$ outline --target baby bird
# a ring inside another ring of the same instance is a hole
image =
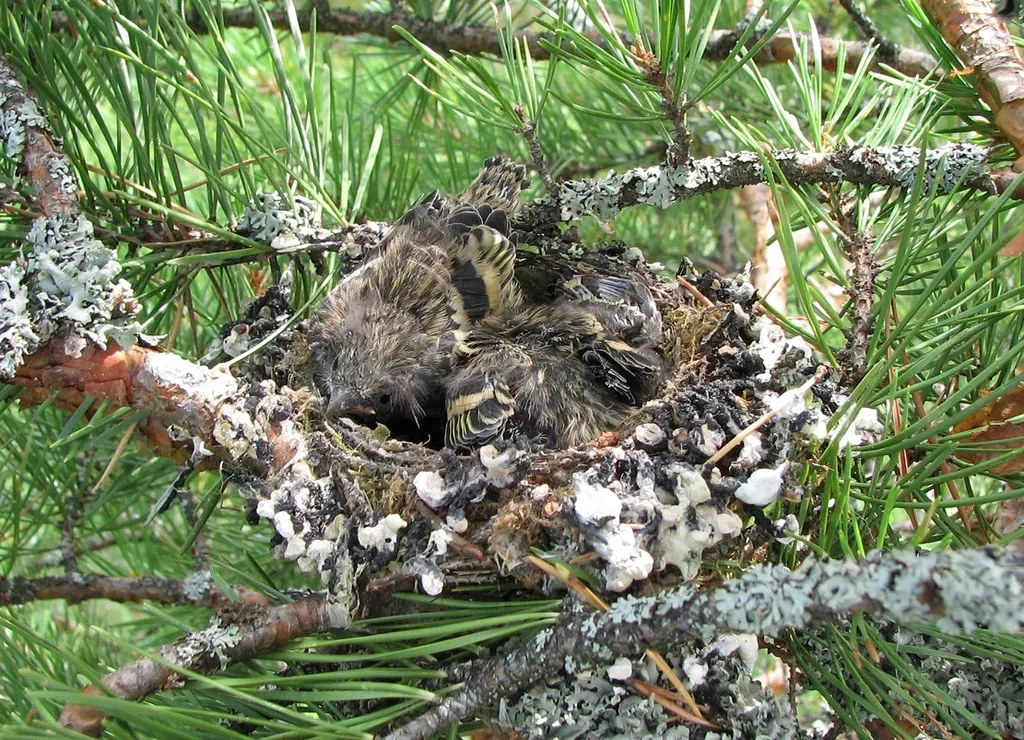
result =
[[[578,446],[622,424],[634,406],[655,395],[663,366],[656,347],[661,337],[660,315],[647,288],[638,282],[612,277],[580,278],[565,286],[565,296],[549,304],[526,305],[518,294],[510,292],[510,300],[472,326],[465,339],[458,344],[454,369],[446,382],[447,406],[446,443],[451,446],[478,446],[517,430],[557,448]]]
[[[310,339],[313,379],[325,401],[327,417],[353,416],[365,422],[380,421],[390,425],[408,421],[418,425],[430,419],[445,419],[443,379],[449,371],[452,352],[461,334],[472,321],[485,315],[510,282],[515,248],[507,238],[509,213],[515,213],[526,170],[502,158],[489,159],[478,177],[460,197],[449,200],[434,192],[411,209],[368,255],[363,264],[334,288],[311,319]]]

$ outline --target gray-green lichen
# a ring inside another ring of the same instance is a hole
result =
[[[183,580],[183,594],[189,599],[194,601],[198,601],[204,598],[210,591],[212,581],[210,570],[195,571]]]
[[[13,375],[23,356],[32,350],[39,343],[39,338],[33,329],[28,307],[28,298],[26,288],[23,282],[25,270],[14,264],[0,267],[0,379]]]
[[[694,160],[683,166],[660,165],[633,169],[621,174],[611,173],[605,178],[564,181],[558,184],[558,193],[531,202],[526,220],[556,219],[571,222],[589,216],[605,221],[615,218],[622,209],[634,205],[645,205],[663,208],[677,201],[717,190],[764,182],[766,175],[762,158],[774,160],[783,177],[794,183],[855,182],[860,184],[911,189],[923,160],[925,189],[935,186],[940,193],[951,193],[959,187],[977,187],[991,192],[993,184],[983,182],[988,150],[965,141],[926,150],[911,146],[859,147],[829,152],[802,151],[787,149],[764,154],[746,151]]]
[[[521,664],[527,676],[542,662],[558,683],[528,690],[524,699],[504,711],[509,724],[532,737],[562,737],[563,728],[585,724],[590,735],[657,732],[658,714],[645,713],[638,724],[620,730],[614,710],[621,702],[613,684],[593,677],[620,655],[637,659],[647,646],[664,652],[675,650],[688,640],[699,639],[706,643],[732,631],[767,636],[843,619],[855,612],[867,612],[901,624],[931,624],[947,634],[969,634],[983,627],[994,632],[1016,633],[1024,630],[1024,557],[1007,549],[986,548],[975,550],[932,552],[873,552],[861,561],[809,560],[793,572],[781,566],[757,566],[714,590],[700,591],[685,586],[653,597],[620,599],[605,613],[571,618],[537,636],[520,651],[502,659],[508,680],[510,666]],[[1002,726],[1016,732],[1022,697],[1020,691],[1001,688],[955,663],[935,670],[951,693],[956,693]],[[719,701],[716,716],[730,716],[741,737],[786,736],[795,726],[754,694],[734,691],[728,702],[719,686],[700,701]],[[737,643],[741,650],[729,650],[724,639],[711,644],[700,658],[700,680],[739,687],[749,674],[749,657],[742,659],[744,636]],[[735,661],[717,682],[712,664],[716,654]],[[1016,668],[1001,666],[1002,679],[1016,682]],[[514,693],[515,684],[506,679],[502,689]],[[495,668],[485,665],[484,680]],[[583,688],[572,682],[589,681]]]
[[[35,221],[26,239],[27,256],[23,267],[11,265],[0,271],[0,298],[6,299],[0,313],[0,376],[10,377],[25,355],[58,335],[64,339],[64,349],[70,356],[79,356],[88,339],[104,348],[111,338],[123,347],[132,346],[141,327],[134,318],[139,309],[130,284],[116,278],[121,270],[116,254],[94,238],[91,222],[80,216],[59,216],[51,219],[41,218]]]
[[[671,716],[651,698],[641,696],[622,682],[606,677],[607,672],[589,669],[570,671],[533,687],[513,702],[502,700],[499,706],[498,722],[529,738],[668,738],[689,739],[790,738],[798,736],[799,729],[788,703],[766,694],[760,685],[752,679],[748,666],[738,654],[722,650],[718,641],[697,652],[688,644],[664,656],[680,674],[683,667],[699,660],[702,669],[700,681],[692,684],[698,703],[713,707],[713,717],[727,728],[716,733],[669,720]],[[659,682],[659,671],[646,658],[632,661],[633,676],[651,684]]]
[[[974,715],[977,721],[984,723],[989,731],[1003,737],[1024,737],[1024,665],[990,657],[996,649],[991,636],[981,635],[978,640],[949,641],[886,621],[876,620],[874,626],[881,638],[889,643],[888,649],[898,653],[899,660],[884,660],[876,666],[890,675],[893,688],[888,694],[894,706],[901,706],[905,701],[904,687],[911,685],[945,703],[949,702]],[[833,642],[825,636],[813,637],[800,640],[817,662],[831,666],[837,673],[837,679],[851,686],[859,680],[851,671],[845,660],[832,653]],[[864,721],[873,716],[860,701],[845,703],[846,710]],[[949,695],[949,700],[940,699],[941,691]]]
[[[237,227],[237,232],[256,240],[274,246],[274,241],[279,237],[313,231],[320,226],[321,208],[315,201],[296,195],[291,197],[291,204],[278,192],[258,193],[249,203],[244,211]]]
[[[17,105],[7,105],[10,99],[8,95],[0,94],[0,138],[3,142],[6,156],[11,159],[18,159],[24,151],[28,127],[38,128],[47,132],[51,130],[48,122],[35,101],[24,95],[17,95]]]
[[[824,613],[846,614],[863,610],[883,612],[900,623],[929,622],[948,634],[970,633],[982,626],[995,632],[1018,632],[1024,630],[1024,578],[1017,569],[1020,564],[1009,552],[1000,560],[998,550],[981,549],[920,554],[908,549],[884,554],[874,550],[862,561],[808,561],[795,572],[778,565],[754,569],[714,591],[712,595],[720,626],[728,625],[729,629],[776,636],[784,628],[802,628]],[[704,633],[709,637],[719,630],[712,629]]]
[[[223,625],[215,617],[211,626],[204,630],[191,633],[173,648],[176,658],[175,662],[180,665],[193,666],[202,665],[214,669],[209,672],[220,672],[231,662],[227,651],[236,646],[242,640],[242,632],[239,626],[234,624]]]
[[[888,174],[907,190],[913,188],[923,163],[923,175],[925,192],[936,186],[938,193],[951,193],[963,182],[983,174],[988,152],[986,148],[963,142],[924,151],[913,147],[899,146],[877,147],[858,147],[851,150],[849,161],[880,169]]]

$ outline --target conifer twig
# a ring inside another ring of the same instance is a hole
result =
[[[20,169],[29,179],[37,192],[42,215],[48,218],[76,215],[80,212],[77,183],[67,157],[55,146],[51,127],[34,99],[26,92],[10,62],[0,53],[0,107],[4,127],[12,129],[5,132],[8,143],[7,157],[21,157]],[[12,151],[10,147],[21,142],[21,149]]]
[[[73,554],[76,560],[79,555],[104,549],[111,546],[117,542],[117,534],[108,531],[77,543],[72,542]],[[30,563],[29,568],[31,570],[59,565],[66,562],[63,547],[40,556]],[[140,532],[137,536],[141,538],[144,534],[147,538],[150,534]]]
[[[72,495],[67,498],[63,510],[63,518],[61,524],[61,540],[59,550],[65,574],[73,577],[78,571],[77,555],[74,547],[75,531],[81,522],[83,511],[91,497],[92,491],[84,484],[85,469],[84,465],[79,471],[77,484]]]
[[[122,603],[152,602],[167,605],[185,605],[217,608],[230,603],[229,598],[211,581],[209,572],[198,571],[186,579],[169,579],[146,576],[138,577],[125,577],[73,574],[35,578],[0,578],[0,604],[10,606],[45,600],[63,600],[70,604],[99,599]],[[244,589],[236,589],[246,603],[265,604],[265,599],[255,592]]]
[[[877,270],[873,246],[875,242],[868,233],[855,227],[851,214],[841,213],[836,215],[840,228],[838,236],[847,257],[851,264],[850,277],[851,285],[849,294],[852,305],[852,325],[849,330],[846,352],[847,367],[851,388],[867,373],[869,344],[874,327],[874,293]]]
[[[404,42],[396,27],[404,28],[421,42],[441,54],[456,52],[472,55],[487,54],[499,56],[501,51],[497,32],[493,27],[466,25],[431,19],[401,12],[355,11],[350,9],[317,7],[316,28],[318,32],[347,36],[366,36],[382,38],[394,44]],[[757,65],[784,64],[794,59],[804,40],[804,35],[782,32],[772,37],[753,59]],[[871,43],[821,37],[822,63],[826,68],[834,70],[839,59],[839,47],[845,45],[846,69],[852,72],[871,47]],[[930,74],[938,67],[935,59],[925,52],[902,48],[898,55],[885,63],[903,74],[918,77]],[[709,61],[722,61],[730,55],[743,32],[733,29],[712,31],[704,58]],[[257,29],[260,21],[251,6],[221,7],[222,27]],[[515,32],[515,38],[526,40],[532,59],[541,60],[550,58],[550,51],[542,42],[554,42],[554,34],[523,29]],[[287,31],[291,28],[287,10],[267,9],[267,17],[272,27]],[[185,14],[185,23],[197,34],[209,33],[210,29],[202,15],[195,10]],[[55,11],[51,22],[54,31],[68,31],[74,27],[67,15]],[[295,11],[299,29],[304,32],[310,31],[312,11]],[[599,33],[588,33],[586,38],[599,46],[606,46]],[[879,64],[874,70],[884,72]]]
[[[838,0],[865,38],[875,42],[883,59],[887,61],[898,59],[901,47],[883,34],[874,22],[857,3],[856,0]]]
[[[658,89],[665,114],[673,126],[674,138],[666,153],[666,161],[672,166],[688,165],[691,160],[690,149],[692,134],[685,121],[687,109],[686,93],[682,91],[676,96],[670,77],[665,72],[657,56],[645,48],[634,46],[633,52],[638,64],[645,72],[647,81]]]
[[[849,182],[867,186],[911,188],[923,159],[926,188],[936,183],[941,194],[960,188],[995,194],[1011,187],[1015,177],[1001,171],[988,173],[984,166],[989,150],[969,143],[956,143],[926,150],[910,146],[856,147],[828,152],[781,150],[764,153],[745,151],[693,160],[684,166],[663,165],[636,168],[600,179],[566,180],[559,182],[557,198],[545,197],[529,203],[520,219],[521,229],[561,221],[574,221],[590,215],[600,220],[612,220],[623,209],[637,204],[663,208],[675,202],[716,191],[765,182],[769,179],[761,158],[770,159],[781,177],[793,185]],[[1013,198],[1024,197],[1024,193],[1014,191]]]
[[[332,627],[327,594],[320,594],[265,611],[254,619],[244,623],[215,624],[207,629],[191,633],[159,651],[158,660],[146,657],[120,668],[103,679],[103,687],[88,686],[83,693],[101,696],[109,693],[126,700],[139,701],[180,681],[178,669],[210,675],[219,672],[229,665],[265,653],[299,637],[326,631]],[[60,714],[60,725],[92,737],[99,735],[103,729],[105,713],[91,706],[67,704]]]
[[[524,137],[528,145],[532,161],[545,187],[546,191],[550,197],[557,197],[555,184],[551,174],[549,165],[543,153],[537,131],[537,121],[528,120],[522,105],[517,103],[514,110],[522,124],[515,131]]]

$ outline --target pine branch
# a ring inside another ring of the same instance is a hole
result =
[[[811,55],[813,47],[806,35],[785,32],[774,35],[752,59],[759,66],[788,63],[797,59],[801,49],[808,50],[807,61],[813,65],[817,61]],[[821,51],[821,64],[824,69],[833,71],[837,69],[840,57],[840,47],[845,47],[844,72],[854,73],[864,57],[875,45],[871,42],[846,40],[823,36],[818,38]],[[939,65],[933,57],[925,52],[903,48],[895,58],[875,61],[871,64],[872,71],[884,74],[888,66],[901,74],[912,77],[924,77],[939,71]],[[717,31],[713,33],[702,58],[709,61],[721,61],[729,57],[742,34],[742,30]]]
[[[44,600],[63,600],[70,604],[75,604],[88,600],[102,599],[123,603],[138,603],[149,601],[166,605],[185,605],[218,608],[230,605],[232,601],[211,581],[209,571],[198,571],[186,579],[170,579],[151,577],[120,577],[78,574],[36,578],[0,578],[0,604],[11,606]],[[267,606],[264,597],[246,589],[238,589],[244,603]]]
[[[333,625],[326,595],[317,595],[269,610],[252,621],[243,623],[216,624],[204,630],[191,633],[172,645],[162,648],[158,654],[158,659],[144,658],[122,667],[104,678],[102,687],[92,686],[85,689],[85,693],[100,696],[110,693],[117,697],[133,701],[139,701],[180,681],[178,669],[209,675],[219,672],[231,664],[258,656],[300,637],[329,630]],[[68,704],[62,710],[60,720],[62,726],[90,736],[98,736],[102,731],[106,714],[90,706]]]
[[[0,54],[0,138],[6,141],[6,156],[20,160],[19,171],[27,177],[38,195],[40,209],[46,218],[79,215],[78,185],[67,157],[54,144],[52,129],[34,99],[26,92],[9,61]]]
[[[148,411],[150,416],[139,424],[139,431],[159,455],[180,459],[187,446],[186,442],[173,441],[167,427],[176,426],[188,431],[189,439],[195,436],[214,451],[232,459],[231,453],[218,441],[218,436],[235,445],[242,458],[245,446],[267,438],[254,431],[230,441],[215,432],[215,426],[234,414],[229,401],[241,393],[241,383],[226,371],[208,368],[188,361],[173,354],[136,346],[129,349],[87,347],[77,359],[66,354],[60,346],[44,348],[28,358],[11,382],[24,388],[21,399],[23,405],[39,404],[56,392],[55,405],[73,410],[89,395],[112,402],[113,407],[127,406]],[[251,462],[256,471],[265,475],[269,466]]]
[[[537,122],[526,117],[522,104],[515,104],[515,110],[521,125],[515,129],[516,133],[524,137],[527,143],[535,170],[538,172],[548,194],[554,196],[556,192],[555,184],[551,174],[549,165],[543,153],[537,130]]]
[[[994,111],[996,124],[1020,156],[1024,158],[1024,60],[1005,24],[994,12],[989,0],[923,0],[922,7],[965,66],[973,71],[981,99]]]
[[[958,187],[994,194],[1007,190],[1016,175],[1006,172],[986,172],[983,166],[988,150],[969,144],[959,143],[924,151],[916,147],[856,147],[827,153],[810,151],[778,150],[766,155],[745,151],[695,160],[687,166],[672,167],[666,164],[631,170],[599,180],[565,181],[558,183],[557,200],[548,196],[529,203],[522,218],[524,227],[531,228],[561,221],[574,221],[588,216],[611,221],[622,209],[636,205],[649,205],[663,208],[674,202],[720,190],[737,188],[768,181],[761,157],[768,156],[791,185],[851,182],[867,186],[912,188],[924,156],[926,189],[938,179],[939,193],[949,193]],[[1024,193],[1014,193],[1014,197],[1024,197]]]
[[[128,283],[114,279],[120,270],[115,253],[95,240],[91,223],[82,215],[77,195],[78,185],[67,157],[55,146],[49,124],[34,100],[25,91],[8,60],[0,54],[0,138],[6,142],[6,155],[19,162],[19,170],[25,174],[39,195],[42,217],[36,219],[26,239],[33,249],[24,267],[16,264],[0,266],[0,379],[10,376],[26,356],[58,334],[72,352],[89,342],[104,344],[113,340],[125,345],[134,341],[140,326],[132,318],[140,308]]]
[[[78,543],[72,542],[71,556],[76,561],[79,556],[84,553],[89,553],[105,549],[116,543],[118,539],[118,534],[113,532],[105,532]],[[49,552],[32,561],[29,566],[30,570],[55,566],[66,562],[67,558],[63,544],[60,549]],[[151,536],[149,532],[124,533],[128,537],[133,536],[138,539]]]
[[[765,636],[837,622],[855,612],[876,615],[902,624],[931,623],[952,634],[969,634],[984,626],[994,632],[1015,632],[1024,629],[1024,556],[1004,549],[986,549],[915,554],[911,549],[889,553],[874,552],[861,562],[808,560],[795,572],[780,566],[756,566],[720,588],[701,592],[687,586],[653,597],[621,599],[610,611],[588,616],[571,616],[506,655],[474,664],[461,688],[422,716],[389,734],[385,740],[418,740],[514,696],[571,665],[576,669],[610,664],[616,656],[637,657],[649,648],[663,651],[686,640],[708,640],[727,632],[750,632]]]
[[[851,387],[857,384],[868,370],[868,351],[874,327],[874,296],[876,275],[878,271],[874,251],[874,241],[871,234],[856,228],[854,214],[842,212],[833,214],[840,227],[838,234],[847,258],[851,264],[849,297],[852,303],[851,317],[852,325],[849,330],[847,347],[845,353]]]
[[[458,53],[470,55],[502,55],[497,30],[492,27],[445,22],[401,12],[359,12],[347,9],[320,7],[315,12],[317,32],[346,36],[362,35],[381,38],[393,43],[403,43],[402,36],[394,29],[399,26],[440,54]],[[755,57],[754,62],[759,65],[784,64],[795,59],[805,34],[780,33],[773,37]],[[821,37],[820,42],[824,67],[835,70],[840,45],[846,44],[846,70],[853,72],[872,43]],[[920,77],[934,73],[937,62],[925,52],[902,49],[893,57],[883,63],[908,76]],[[742,34],[742,30],[729,29],[712,32],[704,58],[710,61],[723,61],[729,57]],[[523,29],[514,33],[515,38],[525,40],[534,61],[550,58],[550,45],[555,42],[554,34]],[[223,28],[259,29],[258,17],[251,6],[221,9]],[[271,27],[290,32],[291,26],[287,10],[266,10]],[[185,20],[190,29],[197,34],[210,33],[210,28],[200,13],[193,10],[186,13]],[[295,11],[299,29],[309,33],[314,11]],[[53,29],[67,31],[74,27],[65,14],[54,13]],[[599,46],[605,46],[605,40],[598,33],[589,33],[586,38]],[[875,71],[884,71],[884,64],[878,64]]]

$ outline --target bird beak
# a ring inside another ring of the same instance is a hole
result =
[[[376,414],[374,409],[363,404],[355,403],[349,395],[341,392],[333,392],[327,407],[327,413],[328,417],[337,418],[344,416],[354,416],[364,418],[373,418]]]

